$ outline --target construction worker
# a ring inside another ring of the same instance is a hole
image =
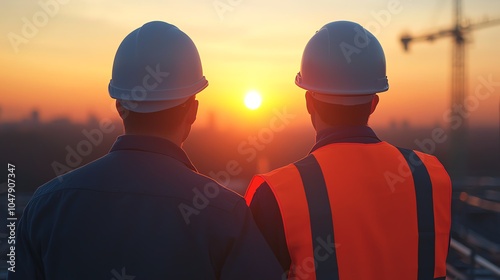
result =
[[[26,279],[66,280],[94,279],[280,279],[283,271],[254,222],[250,211],[242,197],[224,188],[211,179],[199,174],[181,147],[196,117],[198,106],[195,96],[209,84],[204,76],[198,51],[189,37],[176,27],[164,22],[150,22],[130,33],[120,45],[115,57],[109,91],[123,120],[126,134],[119,137],[107,155],[87,165],[53,180],[40,187],[27,206],[19,223],[16,239],[16,261],[15,272],[9,272],[9,280]]]
[[[299,161],[266,174],[253,177],[245,196],[256,222],[290,279],[334,279],[347,280],[370,279],[412,279],[416,280],[445,279],[446,273],[445,263],[449,244],[451,192],[450,177],[435,156],[393,146],[379,139],[367,125],[369,117],[376,108],[380,98],[375,93],[388,91],[385,57],[381,45],[371,33],[358,24],[346,20],[326,24],[310,40],[304,50],[300,71],[296,77],[296,84],[306,90],[306,105],[317,134],[316,142],[309,155]]]

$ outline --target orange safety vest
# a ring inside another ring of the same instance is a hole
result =
[[[445,279],[451,220],[451,181],[441,163],[433,156],[410,150],[397,148],[385,142],[371,144],[349,143],[335,143],[321,147],[302,160],[266,174],[254,176],[245,196],[248,206],[257,189],[263,182],[267,182],[274,194],[281,211],[287,244],[292,262],[288,279],[337,279],[346,280],[377,279],[390,280],[395,279],[416,280]]]

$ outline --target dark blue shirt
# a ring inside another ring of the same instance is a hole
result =
[[[257,189],[251,202],[250,207],[256,223],[279,261],[284,271],[289,271],[291,264],[291,260],[287,245],[282,218],[279,206],[273,193],[268,184],[264,181]],[[311,153],[317,149],[324,146],[335,143],[376,143],[381,142],[372,129],[366,126],[357,126],[355,127],[334,127],[320,131],[317,135],[316,140],[316,144],[312,147]]]
[[[87,165],[49,182],[39,188],[27,206],[19,222],[16,243],[16,273],[9,272],[9,280],[24,279],[72,280],[85,279],[190,279],[281,279],[282,269],[255,224],[250,211],[242,197],[219,185],[211,179],[198,173],[182,149],[166,139],[135,135],[126,135],[118,138],[109,154]]]

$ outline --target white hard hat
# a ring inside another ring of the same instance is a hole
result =
[[[389,87],[386,72],[386,64],[384,52],[379,42],[372,34],[357,23],[346,21],[337,21],[325,25],[312,37],[306,46],[303,54],[300,71],[296,76],[295,83],[300,87],[314,93],[313,97],[321,101],[335,104],[352,105],[367,103],[373,99],[373,94],[380,92],[387,91]]]
[[[159,111],[171,108],[181,104],[208,86],[208,82],[203,75],[200,57],[196,47],[189,37],[175,26],[164,22],[154,21],[146,24],[130,33],[122,42],[117,51],[114,61],[111,80],[109,84],[109,93],[112,98],[119,100],[121,105],[127,109],[135,112],[146,113]]]

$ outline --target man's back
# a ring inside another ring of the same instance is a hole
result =
[[[275,240],[273,247],[283,266],[290,265],[290,276],[299,279],[390,279],[411,279],[418,274],[430,276],[418,279],[438,279],[446,274],[445,264],[448,247],[450,224],[451,184],[445,170],[435,157],[404,149],[399,149],[385,142],[368,141],[369,137],[355,139],[350,142],[330,136],[330,144],[318,145],[310,155],[295,163],[256,178],[252,182],[246,195],[257,222],[268,242]],[[270,202],[274,198],[265,192],[265,188],[270,188],[278,206],[282,221],[272,221],[262,214],[268,212],[267,216],[272,217]],[[278,232],[281,222],[283,232]],[[286,249],[291,258],[287,261],[287,256]],[[286,238],[286,244],[279,241]]]
[[[256,279],[265,275],[279,276],[278,265],[257,229],[243,199],[204,176],[197,173],[181,149],[169,141],[154,137],[129,135],[120,137],[109,154],[98,160],[46,184],[37,191],[25,211],[19,226],[17,249],[18,265],[16,272],[9,275],[10,279],[132,279],[131,275],[141,279],[232,279],[240,278]]]

